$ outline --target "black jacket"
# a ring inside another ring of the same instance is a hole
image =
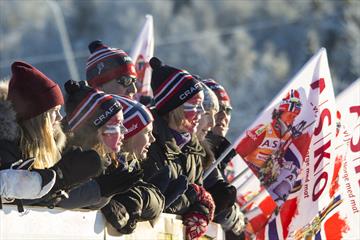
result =
[[[202,177],[203,173],[202,158],[205,157],[205,152],[195,135],[193,135],[190,141],[181,149],[177,146],[176,141],[170,129],[167,125],[167,122],[155,113],[153,114],[155,119],[153,133],[156,139],[156,141],[150,146],[148,154],[148,159],[142,162],[143,170],[144,168],[145,179],[150,179],[166,166],[169,166],[171,172],[170,177],[172,180],[176,179],[181,175],[185,175],[189,184],[194,183],[198,185],[203,185]],[[165,210],[171,213],[182,214],[188,211],[193,204],[193,200],[189,199],[188,195],[182,194],[172,207]]]

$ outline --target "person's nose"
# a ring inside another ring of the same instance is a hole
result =
[[[215,125],[215,117],[213,116],[209,116],[208,126],[209,128],[213,128]]]
[[[150,134],[150,143],[156,142],[154,141],[156,140],[153,134],[151,132]]]
[[[56,119],[55,120],[59,122],[63,119],[63,117],[59,111],[57,111],[56,115]]]

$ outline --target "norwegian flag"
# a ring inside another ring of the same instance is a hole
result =
[[[238,189],[239,195],[256,196],[248,198],[243,209],[249,220],[249,225],[247,226],[248,236],[253,237],[254,234],[262,232],[266,239],[270,237],[269,232],[264,230],[269,229],[268,221],[272,215],[278,214],[284,218],[277,218],[273,216],[271,223],[278,223],[276,227],[270,228],[272,232],[280,227],[282,230],[278,235],[280,239],[287,234],[287,226],[292,222],[286,219],[296,214],[296,198],[305,188],[309,188],[309,175],[301,171],[306,166],[313,165],[317,159],[316,170],[320,171],[324,168],[322,159],[328,157],[320,155],[327,151],[326,138],[333,135],[334,126],[326,126],[326,114],[334,115],[335,99],[325,49],[321,49],[317,54],[313,56],[263,111],[252,125],[236,140],[234,145],[236,150],[259,179],[262,186],[266,191],[254,194],[247,192],[242,192],[242,189],[251,189],[251,186]],[[281,211],[282,207],[289,210],[285,212]],[[319,148],[314,148],[314,143],[318,144]],[[282,123],[287,123],[285,128]],[[329,168],[334,165],[329,163]],[[314,156],[314,152],[319,155]],[[286,229],[282,228],[286,225]]]
[[[153,96],[152,90],[150,85],[151,77],[152,70],[149,64],[150,59],[154,56],[154,30],[153,17],[150,15],[146,15],[146,20],[144,25],[139,35],[138,36],[132,49],[130,55],[134,62],[138,78],[137,79],[137,83],[138,93],[136,97],[138,99],[142,96]]]

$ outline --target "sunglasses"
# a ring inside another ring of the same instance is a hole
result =
[[[221,104],[219,106],[219,112],[224,112],[228,115],[230,115],[232,111],[232,107],[230,106],[225,105]]]
[[[124,87],[128,87],[134,83],[136,83],[137,79],[133,77],[127,76],[122,76],[118,78],[117,77],[116,82],[119,84],[123,85]]]

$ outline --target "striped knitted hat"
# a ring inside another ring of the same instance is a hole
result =
[[[128,76],[134,78],[138,77],[137,76],[135,67],[130,57],[123,50],[109,47],[103,44],[100,40],[96,40],[89,44],[89,49],[91,53],[87,61],[86,70],[86,75],[87,81],[91,87],[97,88],[103,84],[108,82],[121,76]]]
[[[218,98],[219,101],[228,102],[230,103],[230,98],[223,86],[219,84],[219,83],[212,79],[203,79],[205,80],[201,80],[212,90],[213,90]]]
[[[128,132],[124,135],[125,140],[133,136],[149,125],[154,120],[152,115],[151,113],[147,108],[147,107],[142,104],[138,102],[125,97],[123,97],[116,95],[111,95],[122,105],[124,117],[124,121],[123,123],[126,128],[127,128]]]
[[[158,58],[154,57],[150,60],[150,64],[153,70],[152,74],[151,85],[154,94],[155,106],[161,116],[175,109],[184,103],[195,95],[202,90],[201,83],[192,76],[192,75],[185,71],[170,66],[164,65],[162,63]]]
[[[69,129],[74,131],[83,127],[86,125],[95,131],[105,124],[109,120],[118,112],[122,109],[121,105],[110,95],[87,86],[85,82],[78,82],[70,80],[65,83],[65,89],[68,94],[68,97],[65,103],[66,118],[68,125]]]

